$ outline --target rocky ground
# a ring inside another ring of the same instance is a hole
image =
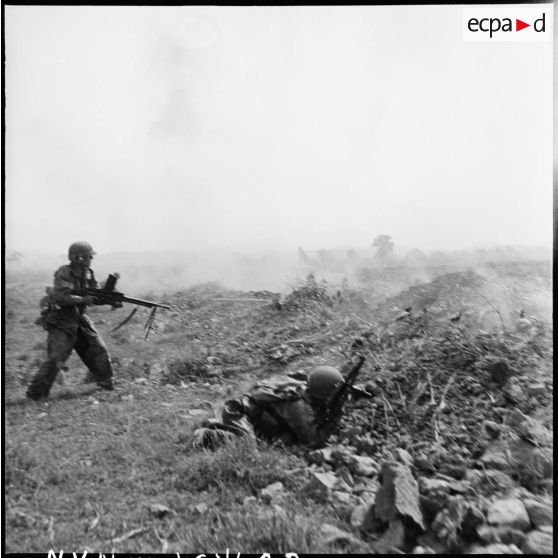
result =
[[[529,273],[522,268],[508,266],[503,270],[452,272],[412,286],[389,298],[381,297],[365,286],[330,285],[310,275],[287,294],[231,291],[215,284],[205,284],[165,297],[173,309],[158,316],[149,351],[130,353],[144,333],[135,321],[108,338],[121,385],[136,386],[154,392],[189,393],[195,418],[216,411],[221,400],[248,387],[255,380],[282,373],[307,374],[315,364],[343,365],[355,343],[367,360],[357,381],[371,396],[348,402],[344,419],[327,448],[312,451],[294,447],[284,451],[303,461],[296,471],[298,496],[334,513],[337,521],[322,524],[320,537],[334,549],[386,553],[552,553],[553,529],[552,325],[538,303],[550,294],[549,277],[539,270]],[[280,514],[294,487],[279,480],[259,489],[244,504],[264,505]],[[34,360],[12,346],[8,348],[9,365],[7,379],[17,401]],[[95,317],[101,328],[119,322],[112,314],[102,313]],[[503,289],[494,289],[494,276],[501,272]],[[14,288],[8,301],[17,308],[18,291]],[[123,402],[134,396],[131,388],[120,394]]]
[[[520,318],[508,329],[486,331],[475,327],[479,317],[472,294],[483,287],[484,279],[473,272],[445,275],[428,284],[414,287],[380,305],[369,323],[350,310],[363,308],[358,292],[340,291],[329,297],[327,290],[311,280],[283,299],[259,309],[259,320],[251,320],[256,339],[237,329],[228,347],[244,347],[258,370],[273,368],[273,363],[287,364],[305,357],[309,363],[316,354],[323,358],[334,348],[338,354],[329,357],[338,360],[348,341],[358,339],[369,364],[360,379],[373,398],[353,402],[331,447],[307,454],[312,467],[308,488],[319,500],[332,502],[357,531],[372,538],[378,553],[396,549],[418,553],[450,552],[493,553],[548,553],[552,547],[552,381],[550,329],[541,321]],[[213,344],[218,355],[209,358],[218,376],[229,370],[218,342],[226,332],[219,332]],[[472,301],[464,309],[455,304],[455,299]],[[386,308],[400,310],[390,322]],[[269,293],[252,293],[248,296],[265,298]],[[280,487],[270,487],[270,493],[281,492]],[[402,302],[413,304],[407,313]],[[342,323],[334,318],[344,314]]]

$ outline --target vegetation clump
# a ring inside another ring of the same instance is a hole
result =
[[[203,380],[207,379],[209,369],[205,358],[185,357],[176,357],[168,360],[166,368],[162,374],[162,382],[167,384],[178,385],[182,382],[189,382]]]
[[[303,306],[311,301],[331,305],[332,301],[327,292],[327,285],[323,282],[319,284],[316,279],[313,273],[310,273],[302,284],[293,288],[291,293],[285,298],[284,305],[287,308],[297,308]]]

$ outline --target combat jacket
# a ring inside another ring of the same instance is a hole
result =
[[[301,397],[295,399],[273,402],[264,406],[258,405],[248,397],[247,414],[252,420],[257,435],[270,439],[277,438],[281,439],[286,443],[301,443],[313,447],[322,447],[326,441],[328,434],[325,429],[319,427],[317,412],[308,400],[305,392]]]
[[[83,297],[72,293],[72,291],[79,291],[85,288],[100,288],[91,269],[80,271],[75,270],[69,265],[64,265],[57,270],[54,275],[54,286],[51,292],[50,299],[52,303],[51,310],[45,320],[48,326],[61,329],[70,334],[75,334],[80,327],[95,331],[93,324],[86,312],[86,306],[83,302]]]

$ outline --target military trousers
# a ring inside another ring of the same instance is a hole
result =
[[[113,373],[111,360],[105,344],[97,332],[88,328],[80,327],[70,333],[66,330],[55,328],[49,330],[47,341],[47,357],[40,367],[27,389],[27,396],[33,399],[39,399],[48,395],[59,371],[74,349],[89,370],[98,385],[106,389],[112,389],[112,379]]]

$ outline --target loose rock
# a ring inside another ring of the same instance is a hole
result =
[[[413,521],[424,530],[425,526],[419,502],[419,494],[418,485],[409,468],[395,462],[383,462],[381,469],[381,484],[376,495],[374,516],[386,522],[390,522],[399,517],[407,517]]]
[[[319,449],[313,451],[308,454],[308,459],[310,463],[314,463],[318,465],[321,465],[325,463],[332,463],[332,453],[334,448],[330,447],[325,448]]]
[[[514,527],[522,531],[526,531],[530,526],[530,520],[524,505],[521,500],[514,498],[508,498],[506,499],[499,499],[493,502],[489,507],[487,514],[487,520],[490,525]]]
[[[355,507],[352,511],[350,518],[350,523],[353,528],[361,530],[366,530],[365,520],[370,504],[368,503],[364,503]]]
[[[405,542],[405,527],[403,521],[400,519],[396,519],[391,522],[386,532],[376,541],[373,544],[374,549],[377,554],[391,554],[398,550],[401,551]]]
[[[373,458],[365,456],[351,455],[348,463],[350,471],[354,474],[357,475],[370,477],[375,475],[379,472],[379,467],[377,463]]]
[[[395,460],[408,467],[412,468],[414,464],[413,458],[409,452],[402,448],[397,448],[394,453]]]
[[[474,487],[481,490],[489,495],[499,492],[504,492],[510,490],[515,484],[510,475],[502,471],[496,470],[483,470],[471,469],[467,471],[465,478]]]
[[[553,534],[540,530],[535,530],[528,533],[524,542],[521,548],[525,554],[542,554],[553,555]]]
[[[499,527],[484,525],[477,530],[478,537],[481,542],[485,544],[497,543],[514,544],[520,548],[521,548],[526,536],[525,533],[518,529],[507,526]]]
[[[325,473],[313,472],[310,480],[303,489],[303,493],[307,496],[319,502],[325,502],[329,500],[332,491],[338,480],[335,474],[331,473]]]
[[[207,504],[202,502],[195,505],[193,507],[194,512],[200,515],[201,515],[205,514],[208,510],[209,509]]]
[[[458,551],[463,545],[463,527],[465,519],[469,513],[470,505],[465,501],[464,496],[452,496],[448,498],[447,506],[437,514],[431,526],[432,531],[440,541],[442,541],[446,547],[452,551]],[[476,525],[468,525],[468,530],[471,531]],[[472,516],[477,516],[476,511]],[[477,520],[476,524],[483,520]]]
[[[545,384],[539,383],[533,383],[535,384],[530,384],[527,388],[527,392],[529,396],[534,397],[538,397],[543,395],[547,392],[547,388]]]
[[[524,440],[516,440],[509,443],[509,452],[512,456],[514,472],[519,476],[521,481],[528,482],[534,480],[540,481],[552,477],[554,464],[553,455],[553,449],[545,447],[538,447]]]
[[[513,383],[514,384],[509,384],[505,386],[502,392],[505,397],[509,402],[514,403],[520,403],[524,400],[525,396],[524,392],[520,385]]]
[[[502,430],[501,425],[493,421],[488,420],[484,422],[484,428],[489,436],[494,439],[498,438],[500,435]]]
[[[523,501],[532,524],[536,527],[540,527],[546,525],[553,525],[553,508],[551,503],[547,503],[532,499],[527,499]]]
[[[510,460],[509,455],[503,445],[493,445],[486,450],[480,458],[480,462],[483,467],[496,470],[505,471],[510,468]]]
[[[535,445],[543,447],[550,447],[553,442],[553,434],[543,425],[538,421],[527,416],[517,427],[516,430],[521,438]]]
[[[149,380],[147,378],[140,377],[138,378],[137,378],[133,381],[137,384],[144,385],[148,384]]]
[[[484,547],[478,546],[472,548],[467,554],[522,554],[521,550],[517,546],[512,544],[508,545],[496,543]]]
[[[284,486],[282,482],[276,482],[269,485],[262,489],[260,493],[260,497],[264,502],[269,504],[277,500],[280,500],[284,493]]]

